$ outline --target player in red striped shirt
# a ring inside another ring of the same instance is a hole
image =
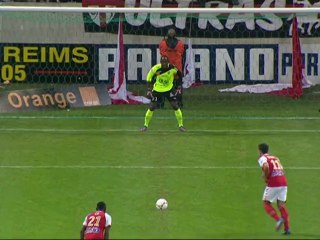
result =
[[[106,204],[103,202],[98,202],[97,204],[96,211],[91,213],[87,215],[83,223],[83,226],[80,233],[80,238],[83,240],[83,239],[88,240],[94,240],[109,239],[109,233],[111,226],[111,224],[112,220],[110,215],[106,213]]]
[[[264,143],[258,144],[258,148],[260,156],[258,162],[262,170],[262,176],[266,184],[263,196],[264,208],[268,214],[276,221],[276,230],[278,231],[284,223],[284,235],[289,235],[291,234],[289,226],[289,216],[288,211],[286,207],[287,189],[287,182],[284,171],[283,167],[278,157],[274,156],[268,154],[269,150],[269,146]],[[281,218],[272,205],[272,203],[277,201],[277,205],[279,212],[280,210]]]

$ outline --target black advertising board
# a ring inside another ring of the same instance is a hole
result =
[[[1,59],[0,68],[0,76],[2,81],[13,81],[40,83],[44,82],[59,83],[80,83],[84,84],[93,83],[94,59],[94,45],[76,44],[31,44],[1,43],[0,46],[0,55]]]

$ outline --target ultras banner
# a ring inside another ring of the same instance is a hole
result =
[[[292,36],[292,14],[222,14],[193,14],[192,16],[187,14],[175,14],[171,15],[165,14],[127,13],[124,16],[124,34],[134,34],[152,36],[163,36],[169,27],[175,27],[179,36],[203,38],[285,38]],[[82,7],[148,7],[152,8],[157,7],[191,7],[200,7],[211,8],[232,7],[232,0],[217,1],[201,0],[177,0],[173,1],[161,0],[82,0]],[[91,13],[83,13],[84,21],[85,31],[90,32],[104,32],[117,33],[119,14]],[[298,25],[300,33],[300,37],[320,37],[320,20],[317,13],[297,15]],[[292,1],[278,0],[239,0],[239,5],[235,7],[254,7],[258,8],[289,7],[293,6]],[[320,7],[320,1],[312,0],[305,0],[301,1],[295,1],[299,7]]]

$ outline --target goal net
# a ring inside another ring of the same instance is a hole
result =
[[[188,117],[201,116],[213,116],[226,115],[226,106],[230,106],[229,113],[241,115],[241,104],[256,107],[273,100],[273,104],[291,104],[292,97],[313,99],[314,94],[302,95],[305,89],[320,82],[319,73],[320,31],[319,8],[320,2],[306,0],[297,2],[277,1],[252,1],[248,0],[230,1],[180,0],[172,1],[128,0],[124,1],[104,0],[83,0],[82,3],[22,3],[2,3],[0,10],[0,48],[1,56],[0,69],[2,102],[1,113],[12,112],[21,114],[30,110],[45,110],[48,115],[57,111],[79,107],[79,114],[92,116],[97,115],[119,114],[141,116],[145,108],[146,76],[151,67],[159,62],[160,56],[159,44],[167,35],[169,29],[174,27],[177,39],[182,41],[184,45],[181,70],[184,74],[183,106]],[[130,94],[137,97],[137,105],[123,104],[119,105],[110,98],[110,90],[116,85],[118,91],[123,83],[126,97]],[[119,73],[119,20],[122,25],[124,80],[114,75]],[[166,109],[172,109],[165,103],[163,114],[166,115]],[[291,96],[291,98],[277,97],[276,95]]]

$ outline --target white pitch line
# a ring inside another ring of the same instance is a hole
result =
[[[136,129],[71,129],[49,128],[0,128],[0,132],[46,132],[51,133],[49,132],[58,133],[88,133],[111,132],[139,132],[138,126]],[[188,129],[186,133],[244,133],[320,133],[320,128],[319,130],[315,129],[265,129],[267,130],[259,129],[247,129],[243,130],[235,129],[196,129]],[[178,132],[176,129],[172,130],[168,129],[160,130],[154,130],[150,129],[146,134],[156,134],[160,132],[170,132],[174,133]]]
[[[218,169],[259,169],[259,167],[249,166],[142,166],[136,165],[136,166],[114,165],[116,166],[108,165],[46,165],[42,166],[28,165],[0,165],[0,169],[191,169],[189,170],[198,169],[211,170]],[[287,170],[320,170],[320,167],[293,166],[286,167]]]
[[[320,116],[293,116],[292,117],[288,116],[269,116],[271,117],[263,116],[195,116],[191,117],[185,117],[185,119],[198,120],[320,120]],[[10,116],[0,116],[0,120],[5,119],[31,119],[29,120],[37,119],[35,120],[42,119],[49,119],[47,120],[55,119],[78,120],[90,120],[94,119],[115,120],[123,120],[140,119],[144,118],[140,116],[93,116],[95,115],[89,116],[33,116],[10,115],[8,115]],[[162,119],[166,120],[175,118],[171,116],[157,116],[158,119]]]

